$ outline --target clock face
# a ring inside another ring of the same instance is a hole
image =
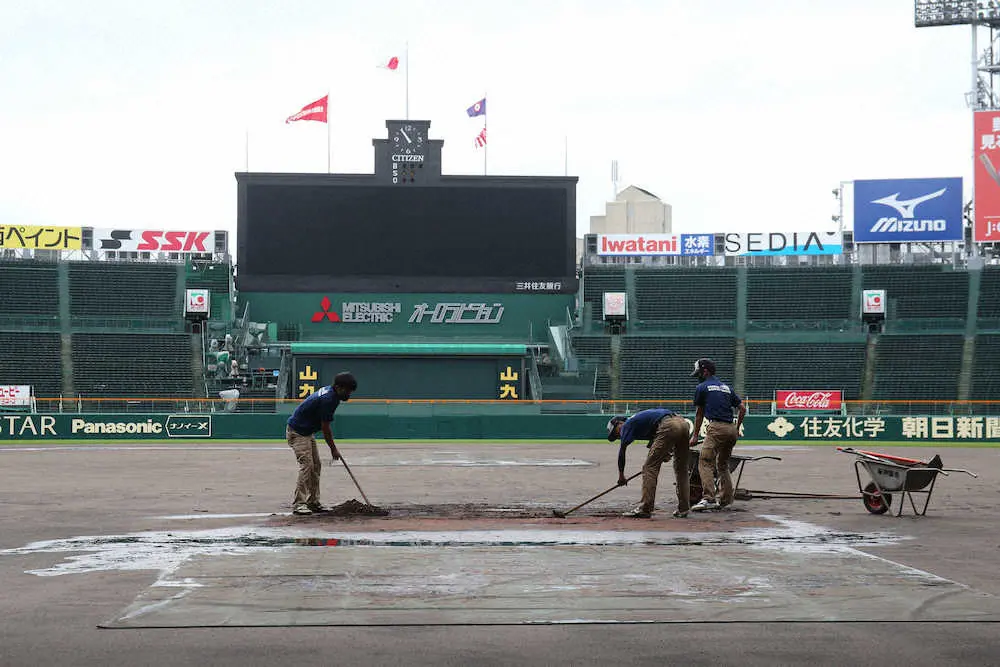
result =
[[[423,154],[425,149],[426,138],[424,136],[424,129],[410,124],[404,124],[395,130],[392,138],[394,153],[406,155]]]

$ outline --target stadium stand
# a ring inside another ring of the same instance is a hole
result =
[[[759,400],[772,400],[774,391],[779,389],[794,390],[824,389],[843,390],[845,399],[856,400],[861,398],[865,364],[866,348],[864,340],[856,343],[827,343],[819,344],[797,343],[746,343],[746,359],[745,392],[748,398]]]
[[[825,320],[830,319],[843,320],[858,316],[851,310],[852,292],[852,267],[827,266],[806,268],[758,267],[747,273],[747,316],[749,320],[773,319],[786,320]]]
[[[962,321],[966,318],[969,292],[968,287],[968,273],[937,265],[918,266],[877,265],[863,267],[863,289],[885,289],[888,303],[887,314],[888,319],[939,318],[951,318]]]
[[[636,314],[644,328],[653,328],[678,320],[736,320],[737,302],[736,270],[731,268],[709,268],[695,269],[679,267],[636,271]],[[706,301],[707,295],[712,295],[711,302]]]
[[[734,369],[736,339],[727,337],[687,337],[631,336],[622,339],[622,364],[620,374],[622,398],[678,400],[690,401],[696,382],[689,377],[695,360],[701,357],[709,357],[716,361],[718,374],[731,382]]]
[[[961,367],[964,339],[962,335],[915,335],[881,336],[876,345],[875,379],[873,400],[949,400],[957,397],[959,373]]]
[[[70,289],[70,314],[75,317],[110,318],[177,318],[181,316],[182,305],[177,298],[178,267],[172,264],[92,262],[72,262],[69,269]]]
[[[190,336],[185,334],[97,334],[79,333],[72,336],[73,381],[75,391],[86,397],[106,396],[125,397],[185,397],[194,395],[191,360],[192,356]]]
[[[571,338],[573,349],[576,355],[580,360],[593,363],[605,364],[609,363],[611,355],[610,337],[606,336],[592,335],[576,335]]]
[[[621,266],[589,266],[584,270],[583,287],[583,300],[585,304],[591,304],[592,309],[591,316],[592,321],[601,321],[603,317],[603,293],[609,291],[626,291],[625,269]]]
[[[1000,267],[985,267],[982,272],[979,300],[977,306],[978,318],[982,320],[992,320],[991,324],[1000,326]]]
[[[62,382],[61,339],[59,333],[25,332],[0,332],[0,349],[4,350],[0,358],[0,385],[32,385],[35,397],[53,397],[61,394]]]
[[[229,292],[231,266],[226,264],[187,261],[185,279],[185,288],[190,289],[207,289],[210,293],[210,310],[209,319],[216,320],[228,319],[230,314],[225,307]]]
[[[970,398],[974,400],[1000,400],[1000,375],[997,371],[1000,367],[1000,335],[993,334],[976,336],[975,347],[975,362],[972,368],[970,394]],[[988,412],[995,413],[1000,411],[1000,406],[996,406]]]
[[[58,264],[29,261],[5,261],[0,263],[0,318],[22,320],[26,318],[38,326],[58,325],[59,315]]]

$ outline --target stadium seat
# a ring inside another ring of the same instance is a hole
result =
[[[842,390],[846,400],[857,400],[861,398],[865,363],[866,347],[864,341],[853,343],[747,343],[746,348],[745,392],[750,399],[772,401],[775,390]]]
[[[638,270],[635,277],[636,297],[635,312],[644,329],[652,329],[678,321],[735,320],[737,315],[737,275],[734,268],[696,268],[676,267]],[[710,293],[712,297],[711,302],[705,300]]]
[[[57,333],[23,332],[0,332],[0,378],[0,385],[32,385],[35,396],[46,398],[58,397],[62,391],[61,336]]]
[[[182,305],[179,301],[177,292],[178,268],[171,264],[96,262],[72,262],[69,269],[70,287],[70,312],[73,317],[96,318],[174,319],[182,317]]]
[[[0,318],[30,318],[34,323],[46,320],[58,325],[59,314],[58,264],[30,261],[5,261],[0,264]]]
[[[685,337],[631,336],[622,339],[622,364],[620,375],[622,398],[640,400],[655,400],[690,402],[696,382],[689,377],[694,360],[703,357],[709,357],[716,361],[718,373],[726,380],[733,382],[736,339],[723,337]]]
[[[964,339],[961,335],[888,335],[879,337],[876,347],[875,379],[873,400],[930,400],[943,401],[956,399],[958,395],[958,380],[961,367]]]
[[[970,394],[969,398],[973,400],[992,401],[997,400],[1000,395],[1000,375],[997,371],[1000,367],[1000,334],[977,335],[975,343],[975,362],[972,367]],[[991,414],[1000,413],[1000,405],[983,404],[976,407],[976,412],[980,414],[986,413]]]
[[[77,393],[87,397],[113,396],[118,397],[193,397],[192,356],[190,337],[184,334],[102,334],[80,333],[72,335],[72,354],[74,374],[74,387]]]
[[[967,315],[969,277],[967,272],[937,265],[922,266],[890,265],[864,266],[863,273],[863,289],[885,289],[888,303],[887,316],[890,320],[898,319],[949,318],[963,321]]]
[[[857,313],[851,312],[852,267],[829,266],[804,268],[794,267],[756,267],[749,271],[747,277],[747,316],[749,320],[777,319],[782,320],[798,319],[805,320],[843,320],[857,317]]]
[[[603,292],[622,292],[626,291],[625,266],[587,266],[584,270],[583,280],[584,290],[584,302],[592,305],[592,321],[603,321]]]

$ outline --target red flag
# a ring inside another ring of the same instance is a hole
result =
[[[329,121],[327,120],[328,100],[328,94],[318,100],[305,106],[298,112],[288,117],[285,122],[288,123],[296,121],[317,121],[325,123]]]
[[[386,69],[394,71],[398,69],[399,63],[399,58],[393,55],[386,64],[379,65],[380,68]]]
[[[487,142],[487,131],[485,126],[475,138],[475,143],[477,148],[485,147]]]

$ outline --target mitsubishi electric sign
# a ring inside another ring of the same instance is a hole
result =
[[[962,200],[962,178],[930,178],[920,179],[863,180],[854,182],[854,242],[859,243],[901,243],[959,241],[963,239]]]

